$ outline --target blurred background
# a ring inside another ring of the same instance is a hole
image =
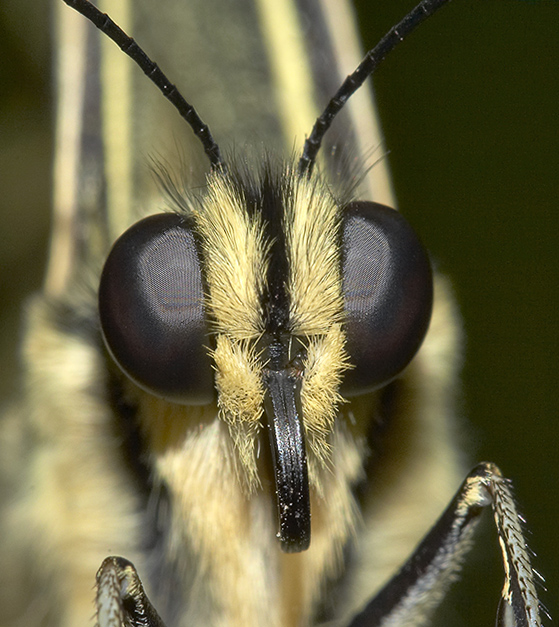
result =
[[[527,519],[536,568],[547,578],[549,591],[541,596],[556,621],[559,616],[559,549],[554,539],[559,519],[559,428],[557,424],[559,258],[557,240],[559,221],[559,1],[455,0],[395,51],[379,69],[374,80],[399,206],[420,234],[441,269],[451,279],[462,314],[466,338],[460,432],[471,463],[486,459],[496,462],[514,482],[517,498]],[[0,241],[0,348],[1,360],[0,393],[3,398],[17,393],[17,358],[18,324],[23,298],[40,286],[46,257],[51,190],[52,116],[49,6],[47,0],[3,0],[0,9],[0,214],[3,226]],[[492,624],[502,581],[496,537],[488,516],[479,547],[467,564],[465,577],[441,612],[440,625],[480,627]],[[370,47],[414,5],[411,0],[358,0],[357,8],[365,45]]]

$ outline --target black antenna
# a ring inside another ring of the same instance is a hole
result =
[[[369,51],[355,71],[347,77],[315,123],[311,133],[305,143],[302,156],[299,162],[299,172],[303,174],[311,172],[323,139],[334,119],[350,97],[356,92],[390,52],[426,19],[431,16],[449,0],[423,0],[385,35],[375,47]]]
[[[222,159],[219,148],[212,136],[208,126],[202,120],[192,105],[185,100],[174,84],[171,83],[156,63],[151,60],[134,39],[130,37],[107,15],[103,13],[87,0],[62,0],[68,5],[88,19],[102,32],[120,47],[122,51],[132,59],[175,107],[181,116],[191,127],[194,133],[202,143],[205,152],[209,159],[213,170],[226,171],[226,166]]]

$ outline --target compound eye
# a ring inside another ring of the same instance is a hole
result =
[[[429,326],[433,300],[433,283],[431,269],[427,254],[412,228],[397,211],[372,202],[353,202],[345,209],[343,223],[343,287],[346,321],[347,349],[354,368],[346,372],[341,391],[348,396],[365,393],[387,383],[402,371],[419,349]]]
[[[215,397],[212,365],[208,354],[209,338],[204,305],[202,276],[199,258],[192,229],[184,218],[173,214],[158,214],[140,221],[127,230],[115,243],[104,266],[99,289],[99,307],[101,326],[106,346],[117,364],[130,379],[149,392],[170,401],[186,404],[207,404]]]

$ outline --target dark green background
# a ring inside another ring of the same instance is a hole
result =
[[[461,308],[467,340],[465,353],[462,438],[470,460],[494,460],[515,483],[516,493],[532,533],[531,546],[538,554],[534,564],[547,578],[550,592],[541,596],[557,621],[559,614],[559,551],[555,540],[559,508],[558,429],[556,425],[557,360],[559,156],[559,1],[454,0],[390,56],[374,78],[400,208],[415,226],[443,270],[451,279]],[[40,284],[45,256],[50,201],[51,115],[48,6],[44,0],[3,0],[0,9],[0,211],[3,227],[0,244],[0,301],[2,309],[1,355],[13,355],[18,335],[14,330],[22,297]],[[492,624],[501,581],[497,544],[488,523],[479,549],[468,563],[465,581],[458,585],[441,622],[448,626],[486,627]],[[411,0],[368,1],[359,7],[364,39],[370,46],[412,6]],[[13,391],[13,361],[3,361],[0,388],[3,394]]]

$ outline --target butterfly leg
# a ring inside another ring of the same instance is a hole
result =
[[[482,463],[471,471],[444,513],[399,572],[351,622],[349,627],[423,626],[428,621],[432,611],[442,599],[450,583],[455,580],[464,556],[471,545],[471,537],[482,510],[488,505],[492,506],[503,557],[505,580],[497,613],[497,627],[541,627],[539,603],[535,588],[534,575],[519,516],[512,494],[510,483],[493,463]]]
[[[419,627],[426,624],[433,610],[442,599],[450,583],[455,580],[464,557],[472,542],[472,535],[483,509],[490,505],[493,511],[502,552],[505,575],[505,579],[497,614],[497,627],[541,627],[540,608],[535,586],[535,578],[510,483],[493,463],[482,463],[471,471],[446,510],[399,572],[350,623],[349,627]],[[97,627],[166,627],[146,596],[134,565],[121,557],[108,557],[103,563],[97,575]]]
[[[96,602],[97,623],[95,627],[166,627],[152,605],[144,591],[141,581],[133,564],[121,557],[107,557],[103,562],[96,576],[97,587]]]

